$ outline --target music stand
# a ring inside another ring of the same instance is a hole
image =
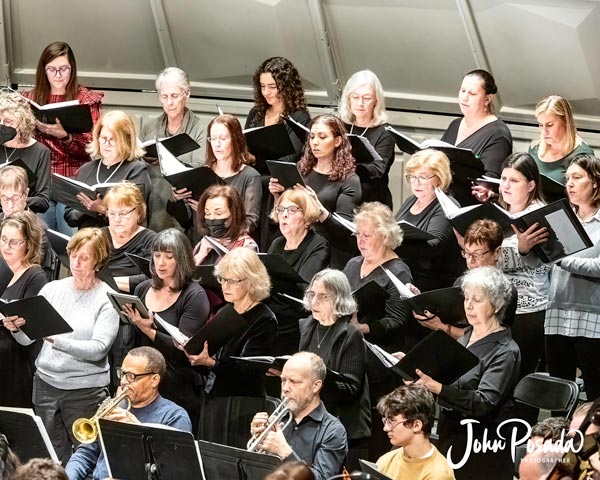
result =
[[[161,480],[191,478],[204,478],[199,453],[192,434],[164,426],[151,426],[144,424],[131,424],[99,419],[99,432],[101,444],[111,478]]]
[[[0,407],[0,432],[4,434],[9,442],[11,448],[18,456],[20,460],[24,463],[33,458],[49,458],[58,465],[60,462],[55,452],[45,428],[40,418],[34,414],[32,409],[22,409],[6,407]]]
[[[205,476],[204,480],[220,480],[226,478],[232,480],[262,480],[277,467],[281,465],[281,461],[278,457],[271,455],[258,453],[210,442],[200,440],[197,443],[203,463]]]

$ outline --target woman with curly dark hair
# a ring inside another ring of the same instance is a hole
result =
[[[344,125],[340,119],[330,113],[316,117],[311,123],[310,133],[307,138],[303,156],[297,166],[304,179],[305,187],[308,193],[317,203],[320,213],[314,229],[329,241],[331,249],[331,267],[336,268],[343,268],[348,260],[358,254],[355,243],[350,241],[350,231],[333,217],[334,212],[351,222],[354,209],[361,202],[361,187],[359,178],[355,173],[355,163]],[[283,186],[274,179],[270,179],[269,189],[276,198],[283,190]]]

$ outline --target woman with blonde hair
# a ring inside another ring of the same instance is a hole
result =
[[[528,152],[534,159],[538,165],[540,173],[564,185],[566,170],[571,160],[580,153],[593,154],[593,149],[578,136],[571,107],[567,99],[558,95],[550,95],[541,100],[536,106],[535,113],[540,129],[540,138],[533,143]]]
[[[0,92],[0,123],[5,126],[16,128],[17,134],[13,139],[5,142],[0,150],[0,166],[8,165],[15,160],[21,160],[35,177],[27,180],[29,190],[26,197],[26,206],[35,213],[43,213],[49,208],[50,184],[50,152],[48,148],[34,138],[35,126],[35,118],[26,99],[15,92],[4,90]],[[1,175],[5,174],[3,169]]]
[[[93,130],[93,140],[88,146],[87,151],[95,160],[90,161],[79,169],[76,179],[89,185],[101,183],[116,183],[127,180],[138,185],[143,192],[146,203],[150,192],[150,181],[145,162],[138,160],[144,155],[144,150],[138,146],[135,123],[130,115],[122,111],[115,110],[107,113],[97,122]],[[65,212],[65,218],[70,226],[79,228],[93,226],[98,227],[108,225],[107,214],[101,194],[92,199],[81,192],[77,197],[82,205],[80,209],[68,207]]]
[[[426,241],[415,241],[405,237],[403,244],[397,251],[410,267],[415,284],[422,292],[451,286],[464,269],[464,262],[461,258],[459,247],[450,224],[446,218],[435,193],[436,187],[447,193],[452,180],[449,161],[445,154],[437,150],[427,149],[414,154],[405,165],[405,177],[412,191],[412,195],[407,198],[395,215],[396,220],[409,223],[435,237]]]
[[[385,101],[383,89],[380,80],[371,70],[363,70],[353,74],[348,80],[342,93],[339,106],[339,113],[349,133],[366,138],[382,159],[375,159],[369,163],[357,163],[356,172],[361,179],[362,197],[362,202],[378,201],[392,208],[392,196],[388,186],[389,180],[388,175],[395,158],[395,147],[393,139],[386,129],[388,117],[385,108]]]

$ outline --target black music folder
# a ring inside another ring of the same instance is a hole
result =
[[[125,252],[126,257],[137,267],[139,271],[147,277],[151,279],[150,264],[150,258],[146,258],[135,254]]]
[[[194,200],[198,200],[204,191],[212,185],[224,184],[223,180],[208,167],[203,166],[172,174],[163,176],[177,190],[184,188],[192,192],[192,197]]]
[[[282,256],[278,254],[267,254],[259,253],[258,255],[260,260],[265,266],[269,275],[273,282],[286,283],[308,283],[308,281],[302,278]]]
[[[405,300],[416,313],[423,315],[425,310],[434,315],[437,315],[444,324],[459,325],[467,323],[464,308],[464,297],[460,287],[447,287],[449,288],[438,289],[425,292]]]
[[[104,195],[108,189],[118,184],[113,182],[88,185],[83,182],[54,173],[52,173],[52,199],[57,202],[63,203],[70,207],[83,212],[91,216],[97,216],[95,212],[87,210],[81,203],[77,197],[78,194],[83,193],[91,199],[96,199],[98,195]]]
[[[551,202],[566,197],[566,192],[565,185],[541,173],[540,174],[542,191],[547,201]]]
[[[210,288],[214,290],[221,291],[221,286],[218,282],[216,278],[214,273],[215,265],[211,264],[207,265],[200,265],[195,267],[194,272],[194,280],[198,282],[201,286],[206,288]]]
[[[547,227],[549,234],[548,241],[533,247],[532,252],[545,263],[555,262],[562,258],[593,246],[592,242],[567,200],[563,198],[557,201],[530,212],[515,219],[513,223],[523,231],[535,223],[538,223],[540,227]]]
[[[406,353],[407,354],[390,369],[406,380],[415,380],[419,378],[414,370],[418,369],[440,383],[448,385],[479,364],[479,358],[457,341],[442,331],[438,330],[432,332]]]
[[[233,360],[241,364],[249,364],[257,369],[266,371],[272,368],[281,371],[286,362],[291,358],[291,355],[276,356],[278,357],[270,356],[257,356],[241,357],[235,356],[229,357]]]
[[[248,326],[247,321],[243,316],[237,313],[232,304],[228,304],[219,310],[212,320],[206,324],[185,343],[184,348],[189,354],[198,355],[204,348],[205,341],[208,341],[209,353],[211,356],[232,339],[243,332]]]
[[[246,450],[201,440],[197,441],[203,464],[204,473],[205,475],[204,480],[262,480],[270,473],[281,464],[281,460],[277,457],[272,455],[252,452]],[[195,478],[197,477],[185,476],[183,478]]]
[[[158,157],[157,148],[157,141],[162,143],[163,146],[176,157],[193,151],[201,147],[195,140],[190,137],[187,133],[184,132],[170,137],[157,139],[152,139],[139,144],[145,149],[147,157]]]
[[[352,154],[357,164],[369,164],[376,160],[382,161],[381,157],[367,138],[356,134],[346,134],[351,144]]]
[[[150,315],[146,307],[140,298],[135,295],[125,294],[118,292],[107,292],[107,295],[112,305],[117,312],[121,320],[126,323],[131,323],[131,320],[122,311],[124,305],[129,304],[142,315],[141,316],[148,319]]]
[[[497,179],[483,175],[482,177],[476,178],[469,178],[469,179],[473,185],[480,186],[492,191],[497,194],[499,193],[500,183],[500,179]]]
[[[284,118],[285,121],[301,143],[304,144],[310,132],[310,128],[299,122],[295,120],[289,115]]]
[[[6,317],[16,315],[25,319],[26,323],[20,329],[31,339],[41,339],[45,337],[66,333],[74,331],[64,319],[44,297],[38,295],[6,303],[0,302],[0,313]]]
[[[265,163],[272,178],[277,178],[279,183],[286,189],[293,188],[296,184],[305,185],[305,183],[295,163],[271,160],[266,160]]]
[[[10,448],[16,453],[22,463],[24,463],[33,458],[51,458],[56,464],[60,463],[58,458],[54,450],[47,432],[40,418],[34,414],[33,409],[25,409],[6,407],[0,407],[0,432],[5,435],[9,443]],[[4,388],[11,388],[6,384]]]
[[[362,472],[366,473],[366,474],[370,475],[369,479],[374,480],[393,480],[392,478],[380,472],[376,464],[367,460],[359,459],[359,464]]]
[[[100,440],[109,473],[111,478],[128,479],[144,479],[148,478],[165,480],[174,479],[202,479],[202,460],[193,436],[190,432],[181,431],[170,427],[153,424],[134,424],[112,421],[100,418],[99,423],[99,430]]]
[[[424,242],[437,238],[432,234],[424,230],[420,229],[411,223],[404,220],[397,221],[397,223],[400,227],[403,232],[403,243]]]
[[[295,153],[294,147],[287,131],[284,123],[277,123],[272,125],[247,129],[244,132],[249,151],[255,156],[257,160],[277,159]]]
[[[359,320],[364,317],[368,313],[370,313],[374,310],[380,310],[384,309],[385,301],[389,298],[390,294],[374,280],[370,280],[370,281],[353,291],[352,293],[358,305],[358,309],[357,316]]]
[[[80,104],[77,100],[47,104],[42,106],[25,96],[29,103],[36,119],[43,123],[50,124],[55,124],[57,118],[61,122],[62,126],[67,133],[83,133],[90,132],[93,127],[93,123],[89,104]]]

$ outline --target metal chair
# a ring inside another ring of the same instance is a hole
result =
[[[579,385],[574,381],[554,377],[541,373],[532,373],[521,379],[515,388],[513,397],[515,401],[535,408],[553,411],[566,411],[565,417],[569,418],[572,414],[574,409],[577,404],[579,395]]]

